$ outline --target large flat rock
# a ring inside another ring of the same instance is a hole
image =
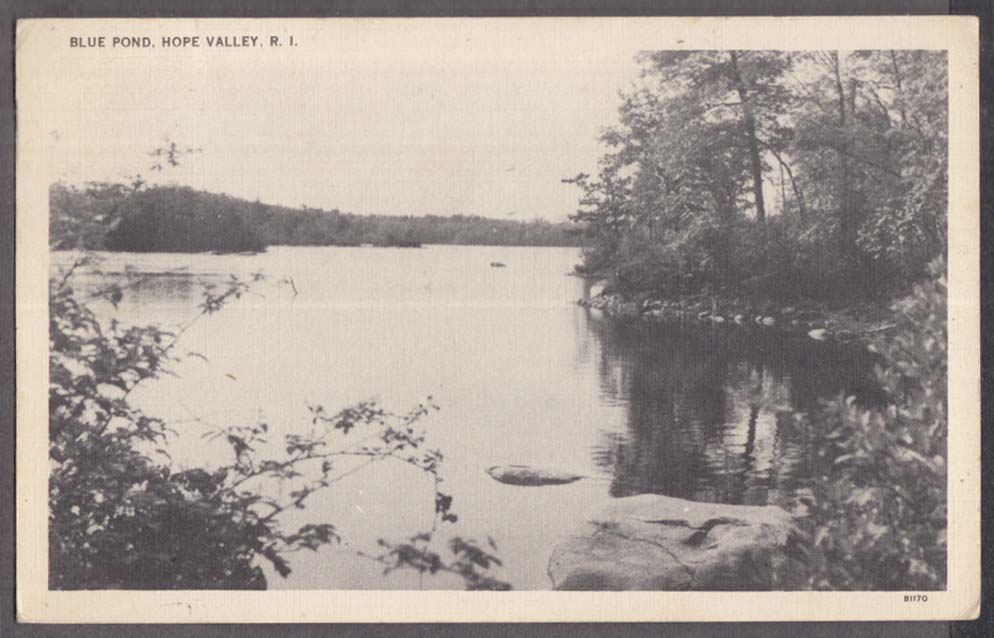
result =
[[[792,518],[785,510],[772,506],[741,506],[694,502],[665,496],[648,494],[612,500],[590,513],[578,530],[558,542],[549,561],[549,574],[556,590],[736,590],[759,591],[793,588],[792,578],[797,569],[787,555],[794,529]]]

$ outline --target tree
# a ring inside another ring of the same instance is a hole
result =
[[[864,268],[881,271],[878,276],[922,276],[926,264],[940,253],[945,242],[946,126],[945,54],[938,52],[859,51],[848,54],[815,52],[797,57],[800,68],[820,74],[799,109],[796,141],[792,152],[801,159],[821,212],[846,258]],[[894,60],[900,60],[915,68],[921,90],[912,95],[900,74],[894,75]],[[831,96],[831,100],[818,99],[819,94]],[[914,215],[916,223],[906,221]]]
[[[643,72],[639,85],[622,96],[618,124],[606,130],[601,139],[606,147],[596,180],[572,179],[583,190],[575,220],[584,230],[585,270],[612,274],[614,286],[629,294],[738,294],[745,283],[751,294],[783,298],[810,297],[834,302],[884,294],[924,275],[926,265],[945,250],[947,145],[946,54],[926,51],[815,51],[791,54],[772,51],[660,51],[640,55]],[[763,186],[775,186],[779,174],[780,206],[772,208]]]
[[[750,161],[750,167],[753,183],[753,194],[755,203],[757,220],[765,223],[766,211],[763,193],[763,165],[760,154],[756,130],[756,121],[751,93],[744,80],[738,62],[740,53],[733,51],[729,51],[729,66],[732,83],[738,96],[743,115],[743,122]]]
[[[693,119],[716,123],[733,121],[737,126],[736,142],[745,146],[751,187],[752,203],[757,221],[765,221],[767,213],[763,188],[764,173],[767,168],[762,152],[764,148],[775,148],[780,145],[782,133],[778,115],[782,112],[789,98],[780,81],[788,64],[788,58],[780,52],[766,51],[728,51],[657,52],[646,55],[651,64],[649,73],[657,77],[666,91],[677,91],[691,98],[698,110]]]
[[[569,218],[573,221],[584,225],[584,235],[591,240],[590,247],[606,256],[619,249],[621,240],[626,230],[633,222],[630,200],[630,179],[618,176],[609,166],[602,171],[599,181],[592,181],[590,175],[582,173],[561,181],[578,185],[583,192],[580,202],[580,208]],[[588,265],[592,264],[598,269],[605,261],[594,252],[589,250],[587,254]]]

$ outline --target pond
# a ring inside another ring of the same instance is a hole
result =
[[[129,288],[116,311],[108,303],[97,306],[100,315],[131,323],[182,324],[196,315],[205,281],[220,284],[232,274],[266,273],[267,280],[224,310],[191,324],[178,350],[203,354],[183,360],[174,376],[151,383],[133,395],[143,408],[170,421],[179,433],[169,448],[178,467],[230,463],[231,450],[200,438],[210,427],[266,420],[278,434],[309,428],[308,403],[337,409],[372,397],[394,411],[405,411],[429,396],[441,408],[421,421],[430,445],[445,453],[442,473],[460,521],[439,534],[494,540],[504,565],[498,575],[518,589],[548,589],[546,562],[557,540],[581,520],[585,511],[610,498],[647,492],[724,503],[789,505],[805,488],[812,462],[810,442],[779,413],[786,409],[811,410],[820,399],[860,390],[871,364],[868,352],[792,336],[758,326],[620,321],[576,305],[576,299],[591,293],[592,282],[567,275],[580,256],[576,248],[429,246],[422,248],[275,247],[256,255],[98,253],[100,265],[76,275],[76,287],[93,289],[140,274],[139,284]],[[382,463],[352,475],[318,497],[286,523],[332,521],[350,541],[349,547],[292,555],[290,577],[268,574],[270,587],[300,589],[459,588],[460,581],[398,573],[383,577],[381,566],[356,556],[350,548],[374,548],[377,538],[400,539],[431,524],[431,485],[414,470]],[[525,487],[495,482],[484,470],[500,464],[523,464],[566,471],[591,477],[561,486]],[[54,253],[53,267],[70,262],[71,253]]]

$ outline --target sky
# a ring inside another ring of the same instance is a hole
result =
[[[476,29],[433,23],[432,28],[378,29],[288,27],[300,44],[295,49],[242,51],[206,49],[82,50],[58,59],[61,107],[51,109],[50,141],[54,176],[72,182],[119,179],[139,172],[157,182],[173,182],[269,203],[337,209],[364,214],[473,214],[503,218],[563,220],[576,209],[578,190],[560,180],[593,170],[604,149],[596,139],[603,127],[616,121],[620,90],[630,88],[638,75],[635,45],[600,46],[583,33],[553,36],[549,29]],[[154,162],[146,153],[168,140],[202,151],[184,158],[180,166],[155,174],[146,170]],[[201,23],[192,33],[256,33],[242,26],[219,31]],[[176,32],[190,33],[190,22]]]

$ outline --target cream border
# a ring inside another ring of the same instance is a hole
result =
[[[632,18],[253,20],[252,29],[308,31],[312,41],[361,33],[383,36],[417,29],[427,43],[469,32],[481,37],[498,32],[512,46],[550,47],[561,41],[581,39],[592,47],[637,42],[644,49],[712,48],[769,49],[947,49],[949,54],[950,152],[949,300],[950,358],[949,590],[928,593],[928,603],[903,603],[903,592],[867,593],[508,592],[282,591],[256,592],[179,591],[175,592],[53,592],[47,590],[47,233],[46,113],[63,106],[58,99],[56,38],[72,33],[112,32],[140,27],[143,34],[154,35],[161,29],[182,33],[209,24],[212,30],[246,27],[245,20],[26,20],[18,23],[16,53],[18,123],[17,152],[17,515],[17,607],[21,622],[338,622],[591,621],[927,620],[976,618],[980,609],[979,135],[978,22],[974,17],[731,18]]]

